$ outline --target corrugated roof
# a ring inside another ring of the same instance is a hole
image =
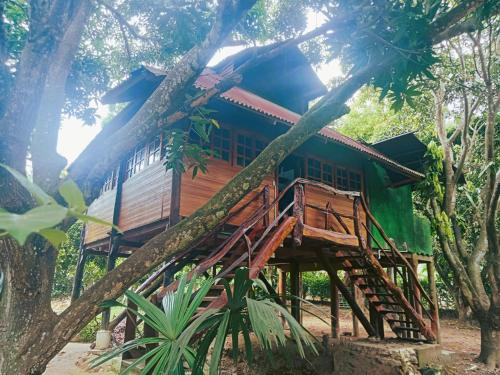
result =
[[[220,97],[230,102],[274,118],[290,125],[296,124],[301,119],[300,115],[281,106],[239,87],[236,86],[221,94]],[[318,132],[322,136],[368,155],[373,158],[407,175],[417,178],[424,178],[423,174],[406,167],[391,159],[373,148],[361,143],[330,128],[326,127]],[[194,85],[201,89],[209,89],[213,87],[224,78],[207,68]]]
[[[297,123],[300,119],[301,115],[240,87],[235,86],[219,95],[224,100],[275,119],[291,126]],[[354,140],[332,129],[326,127],[319,131],[319,135],[355,150],[361,152],[395,170],[410,177],[419,179],[425,176],[418,172],[404,166],[371,147]],[[205,90],[212,88],[225,78],[226,75],[231,73],[230,69],[219,74],[207,67],[194,83],[195,87]],[[128,84],[126,81],[108,93],[107,96],[115,99],[123,96],[121,86]],[[165,76],[167,73],[159,69],[144,66],[142,71],[148,72],[154,76],[159,77]],[[154,85],[154,89],[160,82],[158,80]]]

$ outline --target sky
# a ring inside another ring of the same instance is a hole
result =
[[[102,128],[101,123],[108,113],[108,108],[104,105],[99,105],[97,112],[98,116],[97,124],[90,126],[84,125],[82,121],[73,117],[67,117],[63,118],[59,134],[57,152],[68,160],[68,165],[72,163],[84,149],[100,131]],[[314,69],[324,84],[328,84],[334,77],[338,77],[342,74],[339,62],[335,60]],[[235,54],[245,47],[237,46],[239,47],[226,47],[219,50],[210,61],[208,65],[215,65],[226,57]],[[319,26],[324,21],[320,15],[310,13],[308,16],[308,22],[306,32]]]

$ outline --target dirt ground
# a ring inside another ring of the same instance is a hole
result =
[[[478,328],[472,325],[459,325],[456,319],[441,319],[441,326],[442,348],[455,353],[453,362],[443,366],[441,374],[446,375],[500,375],[500,371],[489,370],[475,360],[479,353],[480,343],[480,332]],[[84,369],[89,358],[95,356],[90,351],[89,344],[71,343],[50,363],[45,375],[78,375],[99,373],[108,375],[117,374],[116,365],[90,371]],[[304,313],[303,324],[317,337],[331,334],[329,324],[322,322],[316,315],[329,323],[329,305],[317,305],[316,307],[310,306],[304,307],[313,314]],[[352,317],[349,309],[341,309],[340,324],[341,335],[352,335]],[[60,301],[55,306],[57,310],[62,310],[67,301]],[[386,337],[395,337],[389,327],[385,326]],[[363,337],[367,335],[360,324],[360,332]]]
[[[480,329],[472,324],[468,325],[460,325],[456,319],[441,319],[441,328],[442,348],[449,351],[457,353],[452,364],[447,364],[443,369],[446,374],[453,375],[496,375],[500,374],[500,370],[490,370],[481,364],[475,361],[480,351]],[[304,313],[303,320],[304,326],[312,332],[315,336],[320,337],[324,335],[330,334],[330,326],[324,323],[317,317],[310,314]],[[341,335],[347,335],[352,334],[352,316],[349,309],[341,309],[340,326]],[[305,307],[315,315],[321,316],[324,320],[329,321],[329,306],[321,305],[315,307]],[[386,322],[385,329],[386,337],[395,337]],[[360,330],[360,334],[366,336],[364,329],[359,324]]]

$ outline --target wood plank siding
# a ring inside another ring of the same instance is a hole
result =
[[[119,227],[123,232],[169,217],[170,211],[172,176],[172,170],[166,171],[161,161],[156,161],[138,173],[130,177],[123,183],[122,190],[121,208],[119,213],[118,222]],[[89,207],[89,215],[95,216],[107,221],[111,222],[113,218],[113,211],[116,194],[116,186],[111,190],[105,192],[92,203]],[[89,223],[86,225],[85,238],[85,243],[89,244],[101,239],[108,237],[109,227]]]
[[[127,231],[156,221],[170,216],[170,205],[172,174],[172,170],[166,171],[161,161],[157,161],[140,172],[127,179],[123,184],[121,209],[119,217],[118,226],[123,231]]]
[[[340,195],[332,196],[332,194],[315,186],[305,185],[305,201],[306,207],[305,212],[305,224],[318,228],[325,228],[325,214],[319,210],[307,206],[310,205],[326,209],[326,203],[330,201],[330,205],[339,215],[353,216],[353,199]],[[329,222],[335,231],[343,233],[344,231],[338,221],[331,215],[329,215]],[[348,218],[342,217],[351,234],[354,234],[354,224],[352,219]],[[366,214],[360,207],[360,216],[362,222],[366,223]]]
[[[183,174],[181,182],[180,215],[185,218],[190,215],[204,204],[232,179],[242,168],[234,166],[227,162],[216,159],[211,159],[208,164],[208,170],[207,174],[200,174],[193,180],[190,172]],[[234,209],[235,210],[246,203],[267,185],[270,187],[270,202],[275,198],[275,191],[274,176],[268,176],[261,184],[259,188],[247,195]],[[229,222],[230,224],[239,225],[262,204],[262,200],[251,204]]]
[[[105,192],[95,200],[91,204],[88,209],[88,214],[99,218],[108,222],[112,222],[113,216],[113,212],[116,194],[116,188]],[[85,243],[91,243],[104,238],[108,237],[108,232],[112,231],[110,227],[93,223],[88,223],[85,227]]]

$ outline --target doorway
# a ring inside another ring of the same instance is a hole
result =
[[[278,170],[278,193],[280,193],[291,183],[297,178],[305,176],[304,163],[304,159],[301,157],[292,154],[285,158],[285,160],[279,165]],[[280,200],[279,204],[279,208],[280,212],[286,208],[293,200],[294,193],[293,189],[286,192],[284,197]]]

